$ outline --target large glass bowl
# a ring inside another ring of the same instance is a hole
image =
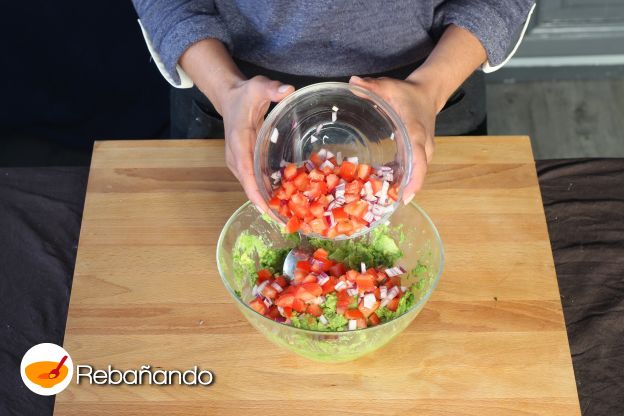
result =
[[[394,183],[399,183],[398,200],[376,224],[383,223],[399,205],[404,189],[411,175],[412,151],[406,128],[396,113],[382,98],[362,88],[339,82],[325,82],[311,85],[294,92],[279,103],[266,118],[258,134],[254,155],[254,172],[260,193],[267,202],[271,198],[273,181],[271,175],[282,168],[285,162],[298,163],[309,159],[311,153],[324,148],[336,155],[340,152],[344,158],[357,157],[359,163],[392,167],[394,172]],[[337,239],[353,238],[369,231],[364,229],[350,236],[338,236]],[[288,220],[275,212],[275,217],[284,224]],[[318,235],[309,234],[316,238],[324,238]]]
[[[406,328],[419,313],[436,286],[442,272],[444,259],[442,242],[436,228],[425,212],[413,203],[400,207],[392,217],[391,227],[401,224],[402,239],[397,235],[395,240],[403,252],[403,258],[397,262],[408,271],[420,264],[426,266],[426,271],[418,277],[420,289],[416,297],[413,307],[400,317],[380,325],[352,331],[334,332],[326,332],[301,329],[274,321],[254,311],[247,303],[253,298],[251,281],[241,270],[241,265],[236,256],[235,249],[237,240],[242,235],[258,236],[264,243],[274,248],[288,248],[293,246],[293,236],[282,234],[281,227],[276,223],[261,216],[253,204],[247,202],[232,215],[222,230],[217,246],[217,263],[221,278],[227,290],[240,310],[253,326],[274,343],[313,360],[338,362],[352,360],[378,349]],[[258,258],[253,255],[246,259],[257,263],[251,266],[253,270],[259,269]],[[405,286],[409,286],[416,278],[403,280]],[[338,244],[348,243],[344,241]]]

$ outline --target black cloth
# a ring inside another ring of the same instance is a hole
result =
[[[564,311],[583,416],[611,416],[624,414],[624,343],[624,159],[541,161],[537,165]],[[0,415],[46,415],[51,413],[53,399],[35,395],[24,387],[19,377],[19,366],[22,355],[31,346],[40,342],[62,342],[66,318],[85,190],[88,173],[85,168],[0,168],[0,340]]]
[[[449,99],[445,106],[436,119],[436,135],[487,135],[485,88],[483,72],[476,71],[455,92]],[[209,100],[194,86],[189,89],[183,89],[171,88],[170,97],[171,138],[224,138],[224,128],[222,119]],[[259,74],[286,84],[292,85],[297,89],[316,83],[333,81],[338,82],[348,82],[349,76],[329,78],[321,78],[288,74],[266,69],[237,59],[236,64],[247,79]],[[376,74],[364,74],[363,77],[386,77],[398,79],[404,79],[422,63],[418,62],[413,64],[387,72]],[[271,104],[269,111],[276,105]]]
[[[0,387],[0,415],[42,416],[51,414],[54,398],[36,395],[26,388],[21,379],[19,368],[22,356],[32,346],[45,341],[61,345],[63,340],[88,173],[88,168],[68,168],[0,168]]]

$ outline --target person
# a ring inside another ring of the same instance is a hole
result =
[[[428,165],[433,155],[436,118],[439,114],[437,134],[453,133],[462,134],[483,130],[485,119],[484,88],[480,67],[486,72],[497,69],[511,57],[523,35],[534,7],[533,0],[371,0],[367,1],[329,0],[308,1],[296,0],[133,0],[148,47],[163,76],[175,87],[171,97],[173,134],[182,137],[225,137],[227,165],[241,183],[249,199],[263,212],[268,209],[258,191],[253,172],[253,151],[257,133],[270,106],[304,85],[325,80],[344,80],[378,94],[396,111],[406,126],[413,150],[413,175],[404,192],[404,202],[408,203],[422,186]],[[439,112],[457,100],[462,104],[449,109],[447,118]]]

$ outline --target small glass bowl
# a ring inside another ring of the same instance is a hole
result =
[[[254,156],[254,172],[259,190],[267,204],[272,195],[274,182],[271,175],[282,168],[285,162],[300,164],[309,158],[311,153],[324,149],[336,154],[341,153],[344,159],[348,157],[358,157],[358,163],[365,163],[374,166],[387,166],[393,168],[393,183],[399,183],[398,199],[386,213],[369,227],[349,236],[340,236],[335,239],[348,239],[361,236],[377,225],[385,222],[397,208],[402,198],[403,191],[411,176],[412,152],[406,128],[394,110],[378,96],[362,88],[339,82],[328,82],[310,85],[295,92],[284,99],[271,111],[262,125],[256,142]],[[288,220],[274,211],[275,216],[283,225]],[[306,235],[317,238],[327,238],[311,232]]]

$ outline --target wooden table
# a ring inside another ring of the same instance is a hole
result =
[[[316,364],[273,345],[246,322],[222,286],[215,264],[215,246],[218,234],[231,213],[246,200],[241,188],[224,166],[223,141],[121,141],[97,143],[93,154],[64,345],[76,362],[101,368],[136,369],[145,364],[171,369],[186,369],[195,365],[215,371],[215,385],[208,387],[168,386],[120,386],[72,385],[56,398],[56,415],[162,414],[171,415],[232,415],[255,414],[285,415],[374,414],[429,415],[576,415],[580,412],[552,256],[530,144],[528,137],[440,137],[425,188],[416,198],[438,226],[446,248],[446,266],[441,282],[423,311],[405,331],[384,348],[352,363]]]

